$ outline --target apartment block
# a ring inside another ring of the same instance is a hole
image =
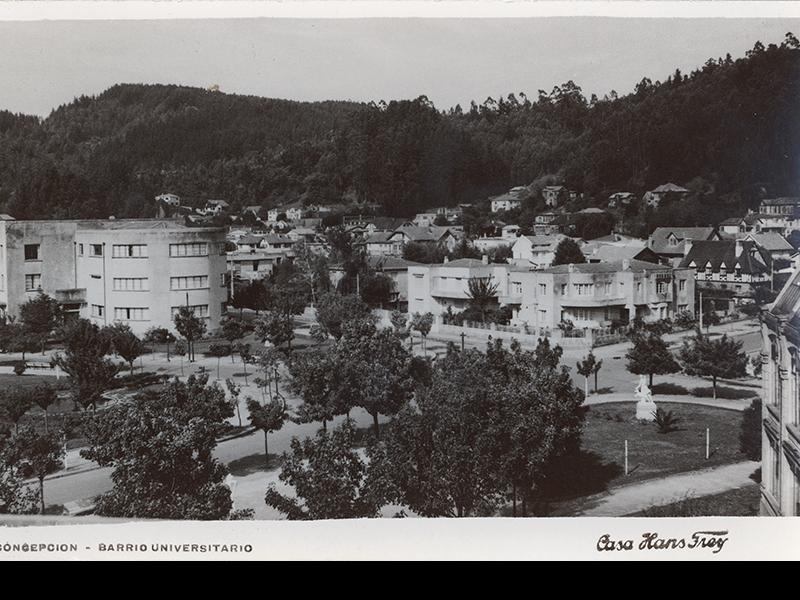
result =
[[[17,315],[20,306],[40,293],[46,293],[60,302],[69,316],[86,318],[101,326],[119,322],[128,324],[135,333],[141,334],[151,327],[173,327],[173,316],[180,306],[189,305],[208,322],[209,330],[217,327],[227,299],[225,247],[225,232],[223,228],[190,228],[174,220],[100,220],[94,221],[1,221],[0,227],[0,309],[4,314]]]

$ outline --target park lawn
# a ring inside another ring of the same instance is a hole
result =
[[[760,489],[758,484],[754,483],[740,488],[712,495],[699,497],[688,497],[680,501],[661,506],[655,506],[626,516],[637,517],[691,517],[714,516],[755,516],[759,515]]]
[[[660,435],[654,423],[638,422],[635,418],[635,402],[595,405],[587,408],[579,458],[569,457],[540,488],[540,497],[546,513],[552,514],[552,507],[560,505],[559,513],[584,497],[603,492],[610,488],[655,478],[746,460],[745,456],[739,451],[739,436],[742,419],[742,412],[707,406],[661,402],[657,405],[678,418],[677,431]],[[629,448],[629,475],[624,475],[624,443],[627,439]],[[711,435],[710,458],[705,460],[705,431],[708,426]]]

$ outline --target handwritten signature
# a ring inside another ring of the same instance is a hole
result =
[[[596,549],[600,552],[631,551],[635,549],[642,550],[666,550],[689,549],[710,549],[713,554],[719,553],[728,539],[728,531],[697,531],[687,538],[670,538],[662,537],[657,533],[648,532],[643,534],[638,544],[632,539],[614,540],[610,534],[605,534],[598,539]]]

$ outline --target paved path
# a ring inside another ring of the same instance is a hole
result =
[[[584,499],[587,508],[574,515],[578,516],[613,517],[629,515],[649,507],[665,505],[681,500],[688,496],[697,497],[706,496],[740,488],[752,483],[750,476],[761,464],[757,462],[745,461],[738,463],[684,473],[614,488],[607,492]]]
[[[739,411],[743,411],[750,406],[752,402],[752,398],[742,399],[726,399],[706,397],[698,397],[686,395],[666,395],[654,394],[653,399],[657,404],[661,402],[668,403],[676,403],[708,406]],[[637,399],[633,397],[633,393],[610,393],[608,394],[592,394],[585,400],[584,405],[588,406],[622,402],[636,403]]]

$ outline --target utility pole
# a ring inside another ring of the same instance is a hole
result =
[[[703,294],[701,291],[699,294],[699,327],[701,332],[702,332],[703,324]]]

